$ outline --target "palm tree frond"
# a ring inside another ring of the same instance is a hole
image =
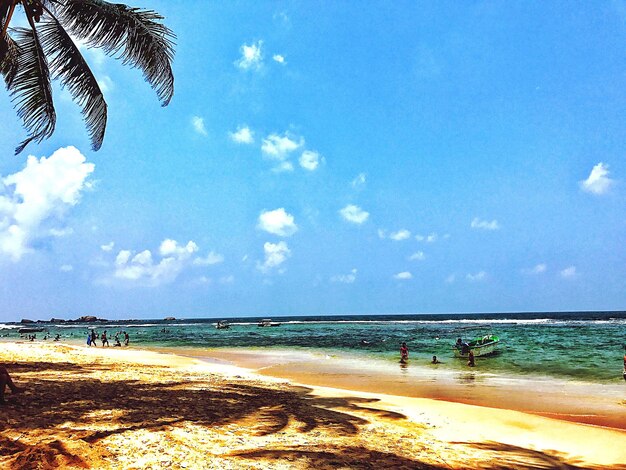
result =
[[[53,104],[48,65],[36,31],[23,28],[15,28],[16,43],[20,50],[17,62],[17,70],[11,88],[11,97],[17,109],[17,114],[23,121],[24,126],[30,136],[18,146],[15,153],[18,154],[33,140],[40,142],[44,139],[51,136],[54,130],[56,122],[56,116]]]
[[[56,10],[64,27],[81,40],[85,41],[88,46],[102,48],[107,54],[117,56],[122,59],[124,63],[141,69],[146,80],[156,92],[163,106],[170,102],[174,91],[174,79],[171,66],[174,54],[174,42],[175,34],[159,21],[164,18],[154,11],[131,8],[122,4],[114,4],[99,0],[67,0],[56,5]]]
[[[42,19],[38,27],[42,45],[49,61],[49,67],[55,79],[59,78],[63,87],[67,87],[74,100],[82,107],[82,112],[90,137],[93,150],[97,150],[102,146],[107,120],[107,105],[97,81],[77,47],[56,18],[50,14],[46,14]]]
[[[10,90],[14,79],[17,72],[18,64],[19,49],[16,43],[7,32],[0,39],[0,73],[4,78],[7,88]]]

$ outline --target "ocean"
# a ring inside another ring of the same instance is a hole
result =
[[[256,325],[262,318],[208,318],[200,319],[109,321],[90,324],[64,323],[39,323],[35,325],[0,324],[0,337],[12,340],[19,338],[18,328],[26,326],[46,328],[50,340],[59,333],[63,342],[84,344],[88,332],[93,328],[99,333],[106,330],[112,347],[114,332],[123,331],[130,333],[130,347],[169,349],[178,351],[229,348],[256,349],[313,353],[327,356],[374,361],[381,366],[398,364],[400,342],[406,342],[410,351],[410,363],[427,365],[435,354],[442,363],[437,367],[453,370],[467,370],[466,360],[454,358],[452,347],[458,337],[468,340],[487,334],[496,334],[501,340],[499,351],[491,357],[477,358],[477,370],[507,376],[541,376],[590,382],[611,383],[622,382],[622,361],[626,339],[626,312],[593,312],[543,313],[358,315],[336,316],[304,316],[272,317],[281,326],[261,328]],[[215,322],[227,319],[231,329],[216,330]],[[46,333],[37,333],[37,341],[42,340]]]

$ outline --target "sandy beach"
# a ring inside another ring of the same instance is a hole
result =
[[[11,469],[50,468],[363,468],[428,469],[451,468],[626,468],[626,432],[616,428],[571,422],[513,410],[369,391],[324,387],[305,379],[316,374],[301,372],[298,381],[255,373],[249,369],[169,354],[131,349],[99,349],[53,343],[2,342],[0,346],[0,361],[6,365],[17,385],[27,388],[23,394],[8,394],[0,416],[0,467]]]

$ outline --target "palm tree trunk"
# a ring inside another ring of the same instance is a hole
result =
[[[0,37],[4,36],[6,32],[16,5],[16,0],[0,0],[0,24],[2,27],[2,31]]]

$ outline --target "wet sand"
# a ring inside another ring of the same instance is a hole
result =
[[[50,343],[0,343],[0,359],[8,368],[17,384],[28,388],[24,394],[6,394],[7,404],[0,408],[0,467],[10,469],[49,468],[311,468],[432,469],[455,468],[626,468],[626,435],[624,431],[563,421],[520,412],[422,398],[295,384],[287,380],[253,374],[250,370],[219,362],[208,363],[182,356],[120,348],[99,349]],[[297,372],[302,366],[288,360],[279,365],[265,357],[266,370],[291,364]],[[305,376],[311,379],[321,374],[316,372]]]
[[[286,379],[299,383],[350,390],[440,400],[503,409],[508,409],[576,422],[626,430],[626,383],[617,377],[614,384],[600,384],[543,377],[519,376],[515,377],[489,373],[487,362],[465,370],[451,370],[443,364],[435,365],[411,361],[406,365],[395,365],[380,361],[370,361],[364,362],[364,358],[331,356],[303,351],[272,350],[212,349],[181,349],[179,353],[246,368],[262,375]]]

